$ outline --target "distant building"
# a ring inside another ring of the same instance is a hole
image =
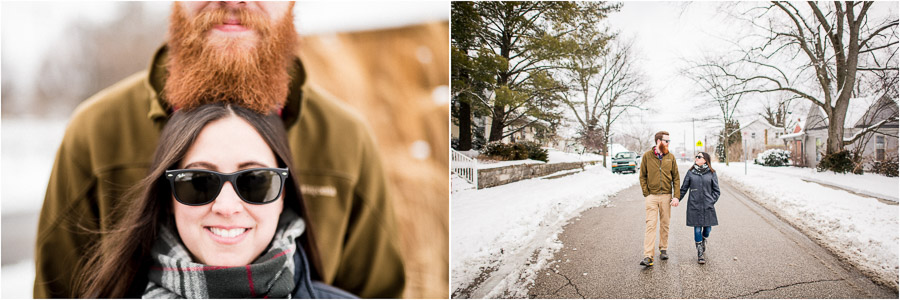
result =
[[[749,152],[748,158],[754,158],[760,153],[773,148],[785,148],[784,142],[779,138],[787,132],[784,128],[771,125],[769,122],[762,118],[758,118],[746,124],[739,129],[740,132]]]
[[[799,131],[781,137],[792,152],[792,159],[795,166],[816,167],[821,160],[825,153],[828,129],[828,121],[825,113],[822,108],[817,105],[811,105],[805,123]],[[844,140],[850,140],[857,134],[871,126],[898,114],[898,105],[895,99],[891,99],[886,94],[876,99],[872,97],[851,99],[845,119],[844,126]],[[898,152],[898,121],[893,121],[882,125],[868,137],[863,137],[852,144],[844,147],[849,150],[860,149],[861,154],[867,162],[882,161],[890,155],[896,156]]]

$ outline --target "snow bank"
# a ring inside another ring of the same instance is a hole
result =
[[[467,181],[463,178],[454,173],[451,173],[451,192],[455,192],[468,189],[473,189],[476,187],[475,186]]]
[[[590,161],[602,161],[604,158],[604,156],[591,153],[580,154],[578,153],[569,153],[555,150],[551,149],[548,149],[548,157],[549,163],[571,162]]]
[[[583,161],[599,161],[604,159],[604,156],[591,153],[587,153],[583,154],[563,152],[554,149],[544,148],[548,150],[548,163],[578,162]],[[477,169],[485,169],[503,167],[512,165],[529,164],[542,164],[546,162],[528,159],[526,160],[500,161],[491,161],[487,162],[483,161],[479,161]],[[474,157],[470,151],[463,154],[467,156]]]
[[[888,178],[890,183],[875,176],[809,172],[801,168],[778,168],[755,166],[749,166],[748,175],[744,175],[744,163],[737,163],[727,167],[722,164],[713,165],[721,175],[765,206],[868,274],[872,275],[878,280],[894,288],[898,286],[898,216],[898,205],[881,202],[873,198],[855,195],[842,190],[838,190],[802,180],[807,177],[826,182],[840,182],[869,190],[881,192],[892,185],[895,198],[897,194],[897,179]]]
[[[2,125],[2,167],[0,190],[0,211],[4,214],[10,214],[36,212],[40,210],[57,150],[61,142],[67,120],[17,119],[3,118]]]
[[[568,220],[577,216],[586,209],[608,203],[609,196],[638,182],[636,174],[617,175],[602,167],[590,167],[584,172],[555,179],[530,179],[496,187],[479,190],[458,190],[451,193],[451,290],[457,292],[466,289],[469,297],[476,298],[492,298],[503,297],[522,298],[527,297],[527,287],[536,278],[536,274],[562,245],[557,237]],[[471,285],[477,282],[481,284],[476,287]]]
[[[26,260],[19,263],[4,265],[0,269],[0,276],[2,276],[2,295],[0,295],[3,299],[29,299],[33,298],[33,285],[35,277],[35,268],[33,260]]]
[[[840,174],[828,171],[824,172],[818,172],[814,168],[788,167],[766,167],[758,165],[754,165],[751,163],[749,167],[749,171],[759,170],[768,173],[774,173],[798,177],[807,180],[826,184],[839,187],[870,196],[893,201],[898,202],[898,190],[900,190],[900,180],[873,173],[867,173],[862,175],[852,174]],[[731,164],[740,167],[743,174],[743,162]]]

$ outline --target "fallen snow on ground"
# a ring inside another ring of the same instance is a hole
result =
[[[522,298],[527,297],[527,287],[536,278],[536,274],[562,245],[557,237],[566,223],[586,209],[606,204],[609,196],[638,182],[637,175],[617,175],[602,167],[589,167],[585,172],[554,179],[530,179],[487,189],[454,191],[451,195],[451,273],[452,289],[455,293],[470,288],[466,292],[471,298]],[[480,284],[472,290],[476,281]]]
[[[548,150],[548,163],[580,162],[583,161],[602,161],[604,156],[591,153],[584,153],[586,154],[562,152],[554,149],[544,148]],[[528,159],[526,160],[498,161],[487,161],[479,160],[477,167],[477,169],[486,169],[502,167],[514,165],[527,164],[543,164],[546,162]],[[472,151],[461,152],[468,157],[477,157],[476,153]],[[454,166],[458,167],[458,163],[454,161]]]
[[[548,149],[548,157],[549,163],[571,162],[592,161],[602,161],[604,158],[604,156],[596,154],[590,153],[586,153],[582,154],[578,153],[571,153]]]
[[[745,167],[743,163],[733,163],[727,167],[723,164],[713,165],[720,172],[720,176],[730,179],[729,181],[765,206],[865,272],[872,274],[879,280],[897,289],[898,283],[898,212],[898,205],[881,202],[871,197],[858,196],[842,190],[838,190],[803,180],[803,176],[811,176],[817,180],[851,185],[873,191],[884,192],[887,186],[893,186],[893,196],[897,196],[897,178],[890,178],[890,182],[874,176],[846,175],[827,173],[811,173],[799,168],[776,168],[749,165],[748,174],[744,175]]]
[[[3,299],[29,299],[33,298],[33,285],[35,277],[35,268],[33,260],[27,260],[13,264],[3,265],[0,269],[0,276],[2,276],[2,295],[0,295]]]
[[[760,170],[787,175],[800,177],[807,180],[835,186],[879,198],[892,201],[897,202],[898,198],[898,189],[900,189],[900,180],[895,177],[887,177],[879,174],[869,173],[859,175],[850,173],[844,174],[835,173],[830,171],[820,172],[813,168],[804,168],[791,166],[787,167],[766,167],[758,165],[753,165],[752,163],[748,165],[750,171],[755,170]],[[743,169],[744,163],[737,163]]]
[[[474,188],[474,185],[470,183],[463,178],[454,173],[451,173],[451,192],[456,192],[461,190],[472,189]]]

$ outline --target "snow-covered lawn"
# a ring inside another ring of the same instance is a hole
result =
[[[553,149],[544,148],[548,150],[548,163],[578,162],[583,161],[601,161],[606,158],[604,156],[591,153],[584,153],[586,154],[564,152]],[[527,159],[525,160],[501,161],[479,161],[476,169],[484,169],[495,168],[513,165],[528,164],[542,164],[546,162],[528,159]],[[471,158],[476,158],[479,156],[479,152],[474,150],[459,152]]]
[[[900,180],[896,177],[887,177],[879,174],[869,173],[858,175],[849,173],[845,174],[838,174],[830,171],[820,172],[813,168],[804,168],[791,166],[785,167],[766,167],[758,165],[753,165],[752,161],[748,166],[749,171],[762,170],[769,173],[775,173],[792,176],[799,177],[806,180],[817,182],[839,187],[859,193],[897,202],[898,200],[898,189],[900,189]],[[742,173],[743,171],[744,163],[730,163],[734,166],[740,166]]]
[[[872,274],[881,281],[897,289],[898,283],[898,219],[898,205],[881,202],[873,198],[860,196],[842,190],[838,190],[802,180],[807,178],[832,184],[849,186],[875,193],[889,193],[897,198],[898,182],[896,178],[879,178],[880,175],[859,175],[810,172],[800,168],[778,168],[750,165],[745,176],[743,163],[733,163],[727,167],[723,164],[714,164],[714,168],[725,178],[762,204],[865,272]]]
[[[530,179],[496,187],[478,190],[471,189],[459,190],[454,186],[451,195],[451,291],[461,290],[477,280],[485,280],[479,289],[470,292],[473,298],[487,297],[492,298],[502,297],[522,298],[527,296],[526,286],[534,281],[536,274],[562,245],[557,237],[566,222],[588,208],[607,204],[609,196],[638,182],[636,174],[617,175],[602,167],[588,167],[587,171],[555,179]],[[490,272],[488,278],[478,278]]]

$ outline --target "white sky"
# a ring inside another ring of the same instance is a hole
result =
[[[102,22],[113,18],[119,3],[113,2],[4,2],[0,3],[0,45],[2,45],[3,69],[10,68],[5,74],[14,74],[30,84],[36,76],[43,57],[54,40],[59,39],[71,21],[79,18]],[[445,1],[308,1],[295,4],[295,24],[302,35],[393,27],[432,21],[449,19],[450,9],[449,3]],[[148,13],[152,16],[167,19],[172,1],[145,2]]]

